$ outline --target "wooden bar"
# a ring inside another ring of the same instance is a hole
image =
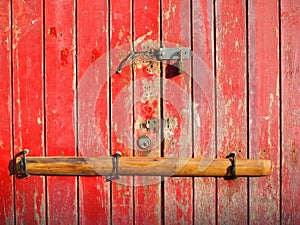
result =
[[[231,160],[227,159],[190,158],[134,157],[122,157],[118,159],[118,165],[119,175],[124,176],[129,176],[133,175],[142,176],[158,176],[191,177],[196,176],[213,177],[223,177],[231,175],[230,169],[232,164]],[[114,174],[116,169],[116,164],[115,157],[26,157],[26,173],[30,175],[98,175],[108,176]],[[236,176],[250,177],[261,176],[266,176],[270,174],[271,164],[271,160],[260,160],[238,159],[236,161]],[[18,166],[22,162],[19,157]]]

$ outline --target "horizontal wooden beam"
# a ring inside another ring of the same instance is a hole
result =
[[[117,164],[115,157],[26,157],[26,159],[22,158],[17,158],[17,173],[20,174],[25,173],[28,175],[53,175],[62,176],[66,175],[95,176],[99,175],[106,176],[114,175],[116,171],[116,167],[118,167],[118,174],[121,176],[128,176],[132,175],[141,176],[160,176],[193,177],[223,177],[230,176],[232,171],[232,160],[226,159],[191,158],[161,158],[139,157],[120,157]],[[271,168],[271,160],[265,160],[236,159],[236,168],[235,172],[237,177],[250,177],[265,176],[270,174]]]

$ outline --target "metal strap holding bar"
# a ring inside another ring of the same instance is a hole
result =
[[[237,153],[233,152],[226,156],[227,159],[228,157],[229,161],[230,159],[231,165],[229,168],[228,175],[227,175],[223,178],[226,180],[232,180],[237,179],[236,172],[236,154]]]
[[[116,180],[120,178],[119,173],[119,158],[121,157],[121,153],[120,152],[116,152],[113,156],[112,154],[113,163],[112,161],[113,165],[113,169],[116,171],[112,171],[112,173],[111,175],[107,176],[106,175],[106,180],[107,182],[110,181]],[[115,172],[115,175],[112,175],[114,174]]]
[[[15,173],[17,178],[24,178],[29,176],[28,172],[27,174],[26,159],[26,155],[30,153],[31,152],[27,149],[22,150],[24,151],[18,153],[14,158],[20,162],[16,162],[14,166],[14,173]]]

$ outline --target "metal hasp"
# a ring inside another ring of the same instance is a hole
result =
[[[142,56],[147,59],[148,58],[154,57],[154,59],[158,61],[171,60],[178,60],[179,64],[179,70],[181,74],[182,72],[183,68],[182,62],[183,60],[191,57],[192,56],[192,52],[189,48],[183,47],[177,47],[175,48],[160,48],[155,50],[151,50],[147,52],[137,52],[133,51],[129,53],[121,63],[117,69],[116,73],[121,74],[122,70],[129,60],[139,56]]]

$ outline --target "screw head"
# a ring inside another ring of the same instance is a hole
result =
[[[152,143],[150,138],[148,136],[144,135],[145,136],[140,136],[137,141],[137,143],[138,147],[144,150],[148,148],[151,144]]]

